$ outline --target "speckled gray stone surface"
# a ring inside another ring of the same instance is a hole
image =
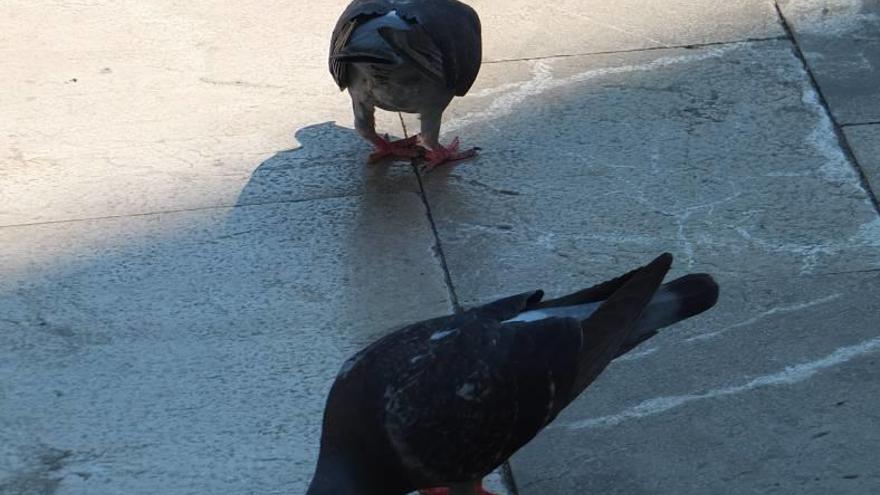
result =
[[[872,453],[880,446],[880,435],[874,425],[880,418],[873,401],[880,389],[880,376],[877,369],[880,340],[875,324],[880,305],[876,298],[880,272],[795,276],[779,273],[759,277],[719,276],[722,292],[717,309],[656,338],[608,368],[600,379],[512,462],[521,493],[698,494],[711,493],[858,494],[875,492],[880,484]]]
[[[458,295],[466,305],[538,284],[557,291],[583,284],[585,275],[606,276],[645,260],[659,250],[669,249],[680,258],[676,270],[701,269],[747,277],[783,271],[796,275],[880,268],[880,222],[853,168],[840,149],[829,120],[787,42],[771,41],[706,48],[526,62],[505,69],[504,78],[516,78],[507,90],[459,106],[449,122],[450,131],[485,149],[477,160],[426,177],[428,195]]]
[[[323,400],[336,371],[347,356],[392,326],[451,311],[420,198],[412,192],[303,202],[0,229],[0,403],[0,493],[62,493],[303,493],[315,463]]]
[[[251,202],[298,200],[357,194],[374,187],[387,191],[414,187],[395,168],[374,170],[361,167],[371,149],[353,138],[351,108],[347,94],[339,92],[326,66],[328,35],[347,0],[325,1],[320,9],[303,0],[275,4],[270,8],[253,0],[224,5],[201,0],[184,3],[163,0],[135,6],[110,2],[86,3],[61,2],[49,9],[25,0],[8,0],[0,14],[2,45],[4,71],[0,92],[0,226],[235,205],[246,184]],[[397,116],[382,112],[377,118],[381,131],[394,133],[399,127]],[[371,175],[388,173],[390,179],[366,185]],[[316,158],[303,167],[303,157]]]
[[[780,0],[779,4],[836,118],[841,123],[880,122],[880,0]]]
[[[485,42],[484,57],[490,61],[572,54],[580,54],[735,41],[784,35],[784,31],[777,21],[777,16],[772,3],[764,0],[740,0],[733,2],[721,2],[706,0],[669,0],[662,2],[634,0],[620,0],[613,2],[601,0],[564,0],[537,5],[527,0],[511,0],[501,3],[490,0],[476,0],[469,3],[480,13],[484,30],[490,33]]]
[[[849,144],[872,190],[876,192],[880,189],[880,124],[876,125],[856,126],[844,128],[844,133]]]
[[[6,0],[0,14],[0,285],[0,494],[302,493],[314,465],[323,396],[340,363],[350,352],[397,324],[445,313],[452,308],[439,253],[447,260],[454,291],[465,305],[539,286],[555,294],[615,275],[668,249],[677,256],[674,274],[705,269],[717,275],[723,294],[716,309],[653,340],[617,364],[549,430],[512,461],[522,495],[585,493],[870,493],[880,491],[873,455],[878,449],[876,295],[880,289],[880,221],[836,138],[831,121],[787,39],[738,42],[785,36],[772,2],[647,1],[530,3],[473,1],[483,20],[486,59],[487,63],[469,96],[454,101],[444,120],[444,137],[483,147],[480,158],[424,176],[426,199],[408,163],[364,166],[370,148],[351,129],[350,101],[334,85],[325,67],[329,32],[348,0],[266,2],[61,2],[51,8],[23,0]],[[876,2],[851,0],[797,1],[782,6],[835,117],[842,123],[864,122],[877,107],[870,84]],[[843,130],[870,182],[876,174],[876,127],[851,125]],[[378,113],[379,132],[404,134],[395,113]],[[423,200],[427,200],[442,246],[440,252]],[[671,51],[666,45],[713,44]]]
[[[788,41],[767,41],[696,49],[547,60],[504,67],[506,88],[459,106],[450,120],[450,130],[484,149],[478,160],[426,177],[427,192],[457,294],[466,305],[513,291],[542,287],[558,294],[616,274],[667,249],[678,257],[673,272],[708,271],[717,276],[723,291],[718,307],[638,350],[634,358],[611,367],[597,385],[560,418],[558,427],[547,431],[512,460],[520,493],[823,493],[838,485],[843,493],[864,493],[880,486],[880,481],[863,456],[880,446],[880,436],[861,433],[873,423],[869,400],[859,395],[877,389],[877,374],[868,372],[880,346],[875,322],[880,284],[880,219],[841,148],[831,123]],[[800,439],[830,428],[837,433],[806,450]],[[848,408],[834,407],[837,400],[850,400]],[[489,71],[484,82],[503,75]]]

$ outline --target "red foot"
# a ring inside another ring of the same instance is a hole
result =
[[[422,149],[418,144],[418,135],[395,141],[389,141],[387,133],[384,138],[377,136],[374,142],[376,149],[369,157],[368,163],[372,163],[388,157],[411,159],[422,155]]]
[[[439,165],[449,162],[470,158],[476,155],[479,148],[472,148],[462,152],[458,151],[460,142],[458,137],[455,137],[448,147],[439,146],[427,152],[426,157],[428,161],[424,166],[422,171],[429,172]]]
[[[434,488],[419,490],[419,495],[449,495],[449,488],[445,487],[438,487]],[[481,482],[477,483],[476,492],[479,495],[496,495],[484,489]]]

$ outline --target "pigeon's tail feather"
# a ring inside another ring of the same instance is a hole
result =
[[[709,274],[690,274],[662,285],[652,298],[641,318],[637,327],[640,332],[655,331],[701,313],[713,307],[717,301],[719,293],[718,285]]]
[[[574,378],[570,390],[569,398],[572,399],[581,393],[604,369],[619,353],[619,349],[626,344],[637,327],[642,315],[659,289],[663,280],[671,265],[673,257],[668,253],[663,253],[650,263],[639,269],[609,297],[586,319],[580,322],[583,341]]]
[[[640,343],[655,335],[658,330],[701,313],[711,308],[716,304],[719,293],[718,285],[710,275],[700,273],[687,275],[665,284],[655,293],[642,315],[635,329],[621,349],[619,355],[629,351]]]

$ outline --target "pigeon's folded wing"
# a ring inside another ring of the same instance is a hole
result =
[[[429,482],[435,473],[447,481],[457,477],[463,480],[475,479],[484,475],[536,435],[555,415],[560,395],[566,397],[577,370],[577,360],[582,344],[580,322],[569,318],[555,318],[525,323],[504,324],[489,318],[473,319],[458,329],[438,333],[427,357],[419,362],[421,368],[390,384],[386,390],[385,428],[401,458],[413,471],[418,472]]]

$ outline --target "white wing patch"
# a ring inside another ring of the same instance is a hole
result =
[[[581,319],[586,319],[597,309],[601,302],[595,302],[576,305],[548,308],[526,311],[509,320],[505,320],[504,323],[511,322],[528,322],[555,317],[567,317]]]
[[[439,331],[434,333],[430,336],[430,340],[434,341],[442,339],[458,331],[458,329],[451,329],[453,330]]]
[[[504,323],[511,322],[529,322],[549,318],[553,315],[540,310],[533,310],[521,313],[514,318],[513,319],[505,320]]]

